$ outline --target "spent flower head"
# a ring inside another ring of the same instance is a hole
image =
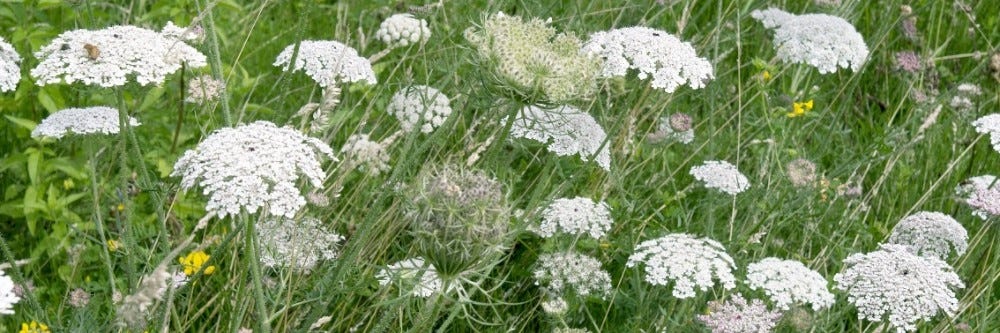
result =
[[[426,20],[416,18],[410,14],[394,14],[382,22],[375,35],[375,38],[391,46],[404,46],[426,42],[429,38],[431,33]]]
[[[186,94],[185,102],[199,104],[204,104],[218,99],[222,94],[225,88],[225,84],[223,81],[216,79],[210,75],[201,75],[188,81],[188,86]]]
[[[960,223],[950,216],[939,212],[933,212],[921,211],[905,217],[896,225],[887,241],[889,243],[903,245],[915,254],[922,256],[945,260],[954,252],[958,256],[962,255],[968,247],[968,235],[966,230]]]
[[[337,41],[323,41],[305,40],[298,43],[287,46],[277,57],[273,65],[281,67],[285,71],[296,71],[303,70],[321,87],[333,86],[343,83],[352,83],[364,81],[370,84],[378,83],[375,74],[368,59],[360,56],[356,50]],[[293,53],[296,61],[292,63]],[[298,49],[296,54],[296,44]]]
[[[543,285],[552,292],[559,294],[573,290],[578,296],[596,296],[603,297],[609,294],[612,288],[610,275],[601,267],[601,263],[592,257],[570,251],[568,252],[547,253],[539,256],[538,262],[533,274],[537,284]]]
[[[796,187],[814,186],[816,183],[817,177],[815,164],[807,159],[799,158],[786,164],[786,173],[789,181]]]
[[[605,141],[607,136],[604,130],[592,116],[574,107],[564,106],[554,109],[548,109],[537,106],[526,106],[516,115],[509,137],[513,139],[520,138],[531,139],[545,144],[548,150],[560,156],[567,156],[577,154],[586,162],[593,158],[600,167],[606,170],[610,170],[610,151]]]
[[[260,240],[260,262],[267,267],[287,267],[306,272],[310,271],[322,261],[336,259],[339,255],[340,243],[344,241],[344,237],[328,229],[320,220],[313,218],[305,218],[293,220],[279,218],[277,219],[268,219],[257,227],[257,234]]]
[[[340,150],[343,155],[345,166],[349,169],[356,169],[364,171],[371,175],[376,176],[390,169],[389,162],[390,157],[387,151],[388,148],[386,142],[377,142],[370,139],[368,134],[352,134]]]
[[[604,237],[610,229],[613,222],[609,206],[604,202],[596,202],[589,198],[577,197],[575,198],[560,198],[553,201],[542,213],[542,222],[538,230],[538,234],[547,238],[552,237],[557,233],[563,233],[574,236],[588,235],[596,239]]]
[[[181,185],[185,190],[200,185],[209,199],[206,210],[221,217],[238,214],[242,210],[253,214],[263,207],[272,215],[292,217],[305,205],[306,201],[297,185],[298,179],[305,177],[313,187],[322,188],[325,174],[320,164],[321,157],[326,156],[333,159],[332,150],[327,144],[317,139],[306,136],[291,128],[274,126],[271,122],[260,121],[252,123],[218,130],[207,137],[195,148],[186,152],[175,164],[171,176],[182,176]]]
[[[423,133],[429,133],[444,123],[452,112],[449,97],[433,87],[418,85],[401,89],[393,95],[387,107],[387,112],[395,116],[399,121],[403,130],[409,132],[419,129]]]
[[[774,8],[752,11],[751,16],[761,22],[766,28],[775,30],[773,43],[777,52],[777,57],[786,62],[807,64],[818,69],[821,74],[834,73],[840,68],[849,68],[855,72],[859,71],[867,60],[869,51],[863,37],[852,24],[839,17],[823,14],[810,14],[796,15]]]
[[[706,83],[714,78],[712,64],[706,59],[699,57],[690,43],[681,41],[679,38],[664,31],[646,27],[626,27],[592,34],[582,49],[585,53],[604,59],[602,77],[623,77],[631,70],[637,70],[640,81],[651,77],[651,87],[670,93],[683,85],[687,85],[694,89],[703,88]]]
[[[59,139],[70,134],[82,135],[93,134],[116,134],[120,132],[119,111],[113,108],[104,106],[82,108],[72,108],[61,110],[48,116],[32,130],[32,138],[49,137]],[[128,120],[128,126],[140,126],[139,121],[129,115]]]
[[[725,161],[706,161],[701,165],[690,168],[690,174],[700,181],[704,183],[706,187],[718,190],[731,195],[735,195],[747,190],[750,186],[748,178],[741,173],[735,166]]]
[[[726,289],[731,289],[735,287],[735,277],[732,272],[736,267],[732,258],[725,252],[725,248],[719,242],[706,238],[696,238],[688,234],[676,233],[640,243],[627,261],[626,266],[633,267],[641,263],[645,265],[645,280],[654,285],[666,285],[674,281],[673,295],[678,298],[689,298],[695,296],[695,288],[704,291],[717,285],[712,279],[716,280]]]
[[[125,85],[132,78],[141,85],[160,84],[164,82],[167,75],[174,73],[185,65],[190,68],[199,68],[207,65],[206,55],[172,35],[133,26],[124,25],[95,30],[80,29],[63,32],[48,44],[42,47],[35,55],[41,62],[30,72],[39,86],[63,82],[70,84],[77,82],[105,87],[113,87]]]
[[[709,303],[708,314],[698,315],[697,319],[708,327],[714,333],[767,333],[773,331],[782,315],[780,311],[771,311],[760,299],[754,299],[749,302],[740,294],[735,294],[726,302],[714,301]]]
[[[7,43],[6,40],[0,37],[0,92],[12,91],[16,89],[17,83],[21,80],[20,65],[21,58],[11,44]]]
[[[828,290],[827,281],[821,274],[808,268],[800,262],[792,260],[786,260],[770,257],[749,265],[747,269],[747,284],[753,289],[762,289],[769,299],[775,303],[777,307],[783,310],[788,310],[792,304],[810,304],[813,310],[817,311],[832,306],[835,300],[834,295]]]

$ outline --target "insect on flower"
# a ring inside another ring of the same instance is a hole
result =
[[[87,43],[84,44],[84,48],[86,51],[88,56],[91,60],[95,60],[99,57],[100,53],[100,52],[99,48],[95,45]]]

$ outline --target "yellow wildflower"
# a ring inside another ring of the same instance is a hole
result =
[[[75,187],[75,184],[73,180],[69,178],[68,178],[64,180],[63,185],[64,189],[69,190]]]
[[[22,323],[19,333],[51,333],[47,325],[32,320],[30,323]]]
[[[202,270],[202,266],[209,260],[210,256],[201,250],[192,252],[185,256],[178,259],[181,265],[183,266],[185,275],[191,276]],[[204,274],[207,275],[214,273],[216,267],[214,266],[208,266],[204,268]]]
[[[765,81],[769,81],[772,77],[768,70],[764,70],[761,75],[762,79]]]
[[[119,241],[112,239],[110,239],[106,241],[108,249],[111,252],[115,252],[122,247],[122,243]]]
[[[123,203],[119,203],[116,207],[117,211],[119,211],[120,212],[125,210],[125,205]]]
[[[800,116],[804,115],[808,111],[813,110],[813,100],[810,100],[806,102],[797,102],[793,103],[793,108],[792,112],[788,113],[787,116],[791,118]]]

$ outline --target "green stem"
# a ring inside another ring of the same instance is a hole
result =
[[[267,313],[264,291],[261,282],[262,274],[260,266],[259,254],[257,248],[255,230],[255,221],[249,218],[245,215],[241,215],[246,225],[246,246],[249,252],[248,265],[251,271],[253,287],[256,300],[254,307],[257,314],[258,329],[257,332],[268,333],[271,331]]]
[[[201,8],[207,12],[202,26],[205,30],[207,43],[210,47],[209,52],[209,56],[211,63],[210,67],[213,77],[223,82],[228,82],[223,77],[221,59],[219,48],[219,44],[216,35],[216,28],[214,24],[213,5],[208,8]],[[228,89],[222,89],[219,103],[222,105],[222,113],[225,126],[233,126],[234,122],[232,118],[232,112],[229,105],[229,94]],[[201,5],[200,0],[197,4]]]
[[[101,244],[102,253],[106,268],[108,272],[110,286],[113,295],[116,291],[116,281],[113,266],[108,248],[108,240],[104,228],[100,205],[100,201],[97,178],[98,174],[96,166],[96,159],[98,154],[94,154],[89,164],[91,173],[91,182],[93,201],[95,225]]]

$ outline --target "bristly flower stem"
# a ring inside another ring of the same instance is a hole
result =
[[[255,294],[255,302],[254,306],[257,316],[256,320],[258,324],[257,332],[266,333],[271,333],[268,312],[266,308],[266,301],[261,281],[262,273],[260,266],[259,252],[257,248],[255,225],[256,221],[250,218],[245,214],[241,214],[241,217],[244,221],[246,225],[246,247],[249,253],[247,259],[248,265],[251,271],[254,294]]]

